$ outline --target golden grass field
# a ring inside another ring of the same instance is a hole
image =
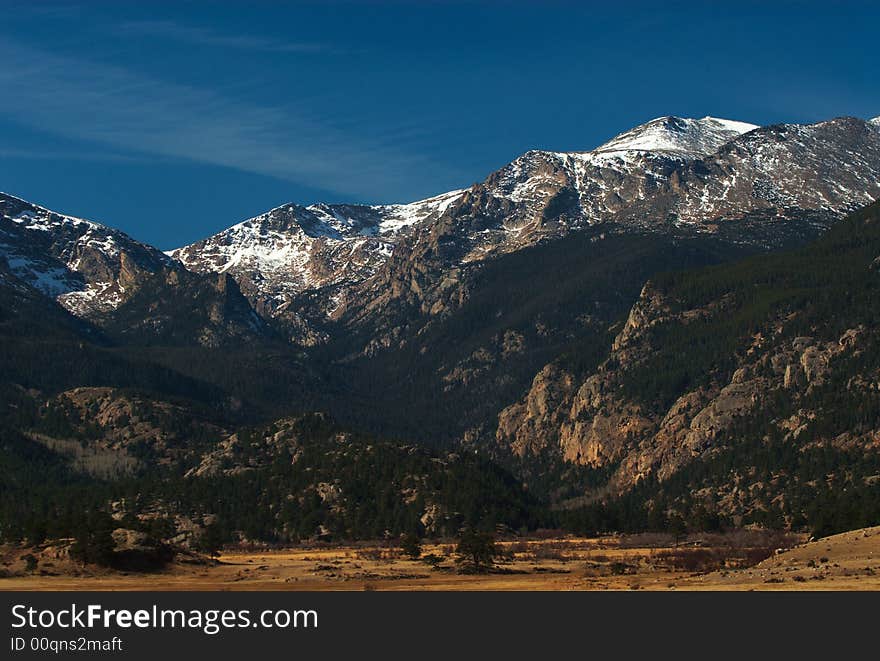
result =
[[[646,535],[518,540],[498,542],[505,555],[491,574],[460,574],[452,559],[454,543],[425,544],[422,557],[432,554],[445,558],[436,568],[426,562],[403,557],[397,549],[380,543],[341,546],[319,545],[278,550],[227,551],[216,565],[192,558],[174,563],[163,571],[150,574],[128,574],[75,566],[56,548],[49,546],[36,550],[4,546],[0,560],[5,578],[0,578],[0,590],[557,590],[880,590],[880,527],[854,531],[810,542],[795,536],[763,536],[742,531],[733,534],[692,536],[675,544],[668,536]],[[37,567],[25,573],[23,557],[29,552],[37,556]],[[771,548],[767,542],[786,544],[789,548]]]

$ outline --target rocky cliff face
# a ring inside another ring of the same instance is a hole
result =
[[[141,345],[191,345],[213,348],[245,345],[270,341],[274,335],[273,330],[252,308],[232,276],[225,273],[205,276],[180,269],[169,268],[145,278],[137,292],[122,306],[104,316],[99,322],[102,329],[109,335],[128,344]]]
[[[741,282],[728,290],[713,284],[712,294],[693,297],[683,285],[646,285],[611,347],[607,358],[594,373],[579,377],[551,363],[536,376],[526,397],[500,413],[495,441],[522,457],[550,450],[567,462],[612,470],[607,488],[620,495],[650,476],[662,482],[694,461],[736,443],[738,430],[748,428],[750,434],[780,436],[784,441],[866,445],[875,443],[880,425],[857,417],[877,404],[880,373],[874,355],[880,336],[869,322],[876,277],[870,265],[876,237],[877,207],[850,227],[872,228],[859,239],[828,238],[828,246],[742,266],[728,282]],[[816,269],[846,275],[833,285],[815,277]],[[809,301],[832,300],[849,294],[858,303],[822,306]],[[817,426],[817,419],[849,419],[856,412],[857,422]],[[717,284],[713,273],[702,277]],[[834,260],[834,267],[821,260]]]
[[[712,451],[717,440],[733,430],[738,420],[762,411],[762,404],[774,397],[784,397],[796,402],[826,383],[836,361],[855,355],[868,344],[865,327],[849,328],[836,339],[824,340],[814,337],[785,338],[785,323],[781,319],[776,338],[756,338],[763,350],[746,355],[729,379],[716,378],[678,396],[669,407],[656,408],[620,393],[625,376],[639,370],[641,358],[651,351],[650,341],[641,332],[647,325],[630,326],[629,342],[620,334],[610,355],[597,372],[579,383],[573,375],[548,364],[535,378],[525,398],[501,412],[495,439],[521,456],[556,448],[564,461],[600,468],[616,466],[610,483],[615,492],[622,493],[652,474],[662,481],[699,456]],[[795,415],[777,423],[795,440],[807,422],[816,418],[818,411],[799,408]],[[847,388],[876,387],[877,374],[868,373],[848,384]],[[688,323],[680,314],[667,322]],[[707,314],[708,310],[689,310],[693,316]],[[660,318],[651,316],[648,324]]]
[[[152,397],[141,393],[106,387],[80,387],[63,392],[42,402],[42,416],[50,422],[39,425],[30,435],[32,439],[63,454],[73,456],[76,464],[87,472],[113,477],[113,470],[127,471],[148,462],[152,468],[189,460],[207,444],[223,437],[227,432],[191,408]]]

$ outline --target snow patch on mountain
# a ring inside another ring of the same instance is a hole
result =
[[[623,133],[593,150],[593,153],[600,153],[635,151],[669,153],[691,158],[697,158],[713,153],[722,145],[732,139],[757,128],[754,124],[710,117],[695,119],[668,116],[657,118]]]
[[[402,229],[416,224],[431,216],[439,216],[463,196],[465,190],[453,190],[431,198],[407,204],[372,206],[380,215],[379,232],[384,235],[397,233]]]
[[[76,226],[83,226],[88,229],[99,229],[112,232],[108,227],[92,221],[56,212],[13,195],[5,192],[0,192],[0,198],[15,203],[25,208],[7,218],[30,229],[44,231],[51,231],[63,224],[68,224]]]
[[[10,246],[0,243],[0,251],[4,252],[9,269],[14,275],[51,298],[56,298],[62,295],[83,287],[84,283],[69,270],[59,265],[54,265],[45,260],[34,259],[17,253]]]

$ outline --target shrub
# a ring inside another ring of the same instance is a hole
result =
[[[25,562],[26,566],[25,571],[29,573],[34,572],[38,565],[38,561],[36,557],[32,554],[28,554],[22,557]]]
[[[468,530],[463,533],[456,547],[457,561],[463,570],[475,572],[485,572],[491,570],[498,552],[494,539],[491,534]]]
[[[401,539],[401,551],[407,556],[414,560],[418,559],[421,555],[422,551],[421,543],[418,535],[412,533],[404,535]]]

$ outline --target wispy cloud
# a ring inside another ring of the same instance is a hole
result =
[[[329,45],[319,43],[282,41],[262,36],[243,34],[228,34],[205,28],[166,20],[152,20],[148,21],[131,21],[122,23],[116,26],[116,30],[125,34],[171,40],[190,45],[272,53],[308,53],[327,52],[333,50]]]
[[[62,57],[0,38],[0,85],[4,98],[0,113],[22,124],[70,138],[91,141],[119,150],[191,160],[266,175],[338,194],[349,199],[398,201],[416,191],[421,194],[429,177],[452,182],[456,174],[416,153],[408,152],[392,133],[371,139],[365,130],[341,130],[313,117],[307,108],[274,107],[220,95],[214,91],[162,81],[119,67]]]
[[[121,154],[109,152],[75,150],[53,150],[10,148],[0,147],[0,159],[44,161],[50,160],[59,161],[99,162],[116,163],[152,163],[168,159],[137,154]]]

